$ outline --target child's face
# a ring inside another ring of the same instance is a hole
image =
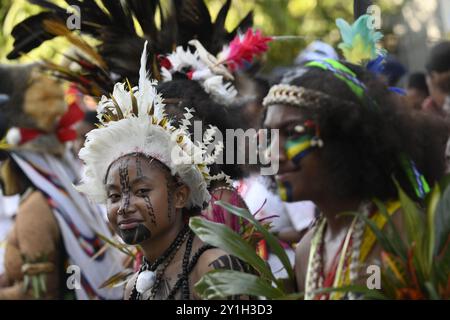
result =
[[[176,211],[185,205],[189,190],[185,187],[175,187],[169,173],[160,165],[155,165],[156,160],[148,159],[141,155],[128,155],[119,159],[112,164],[106,178],[107,206],[108,218],[115,230],[126,243],[134,245],[149,239],[157,237],[170,229],[176,219],[182,219]]]

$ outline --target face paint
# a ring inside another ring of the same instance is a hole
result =
[[[287,158],[295,164],[298,165],[301,159],[307,155],[308,153],[312,151],[313,147],[311,143],[314,137],[308,134],[304,134],[294,139],[287,140],[285,146]]]
[[[119,212],[125,213],[128,209],[130,203],[130,199],[131,193],[129,180],[128,165],[128,158],[123,160],[122,160],[119,167],[119,171],[120,183],[122,191],[124,195],[122,199],[121,207],[119,208]]]
[[[155,217],[153,206],[149,196],[147,195],[143,197],[146,205],[148,215],[149,215],[151,223],[153,223],[154,225],[158,224],[156,222],[156,215]],[[140,155],[136,155],[136,174],[138,178],[142,178],[143,177],[141,161],[141,157]]]
[[[142,178],[143,177],[141,161],[141,156],[139,155],[135,155],[136,163],[136,173],[138,178]]]
[[[171,220],[171,215],[173,208],[172,196],[173,196],[172,190],[170,182],[170,180],[168,177],[167,182],[167,190],[168,208],[168,218],[170,222]]]
[[[136,228],[130,229],[120,229],[120,236],[125,243],[131,245],[135,245],[140,243],[150,238],[151,238],[151,234],[150,230],[146,228],[143,224],[139,224]]]
[[[278,182],[278,192],[282,201],[287,202],[289,202],[293,200],[292,189],[292,187],[290,183],[288,182]]]
[[[152,223],[155,225],[157,225],[156,221],[156,217],[154,213],[153,205],[152,204],[149,196],[148,195],[144,197],[144,199],[146,206],[148,214],[150,218],[151,223]]]

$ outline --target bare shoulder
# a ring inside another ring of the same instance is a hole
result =
[[[305,286],[306,274],[309,258],[311,242],[313,235],[313,227],[312,229],[308,230],[297,246],[296,249],[295,264],[294,268],[297,286],[297,291],[303,291]]]
[[[193,270],[191,280],[195,283],[199,281],[204,275],[210,271],[219,269],[226,270],[232,270],[245,272],[247,269],[245,263],[236,257],[219,248],[212,248],[202,253],[197,262]]]
[[[138,272],[136,272],[128,281],[125,288],[124,293],[124,300],[129,300],[135,283],[138,275]]]
[[[207,250],[200,256],[195,268],[194,269],[194,273],[198,275],[200,279],[205,273],[206,273],[212,270],[219,269],[233,270],[240,271],[245,271],[245,265],[241,260],[234,256],[229,254],[223,250],[218,248],[213,248],[208,250]]]
[[[55,250],[58,245],[60,234],[58,223],[46,199],[42,193],[38,191],[33,191],[18,207],[16,219],[16,234],[22,253],[34,257],[38,254],[44,252],[49,253]]]
[[[221,249],[214,248],[205,251],[200,257],[195,267],[191,276],[191,283],[194,285],[206,274],[210,271],[215,270],[232,270],[242,272],[248,272],[248,268],[244,262],[236,257],[228,253]],[[232,296],[234,297],[229,297],[229,299],[248,299],[248,296]],[[200,299],[201,297],[193,290],[195,299]]]

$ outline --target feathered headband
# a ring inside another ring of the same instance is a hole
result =
[[[157,93],[155,87],[157,83],[148,79],[146,69],[147,53],[145,45],[141,60],[141,66],[139,74],[139,86],[132,88],[129,84],[127,90],[124,83],[117,83],[110,98],[103,96],[98,106],[98,116],[102,125],[88,133],[85,145],[79,154],[80,159],[84,161],[85,165],[81,184],[77,188],[95,201],[101,203],[106,201],[106,193],[104,185],[104,181],[109,165],[122,156],[134,153],[140,153],[158,160],[170,168],[172,176],[178,176],[191,190],[188,207],[202,207],[210,198],[208,187],[210,181],[227,178],[223,173],[214,176],[210,175],[208,166],[214,162],[216,157],[223,149],[223,144],[219,142],[214,148],[211,155],[207,154],[207,149],[211,147],[212,138],[216,128],[211,126],[204,134],[203,141],[194,143],[191,139],[188,130],[193,109],[187,109],[181,124],[178,128],[172,125],[170,120],[165,113],[163,97]]]
[[[188,42],[196,49],[192,52],[179,45],[173,53],[161,58],[161,74],[164,81],[171,81],[174,73],[181,73],[191,80],[198,81],[206,92],[217,102],[224,105],[230,105],[238,94],[233,82],[234,78],[233,73],[244,66],[247,63],[251,63],[255,57],[265,52],[268,48],[267,43],[273,38],[263,36],[260,31],[254,31],[250,29],[243,35],[237,35],[216,57],[208,52],[198,40],[192,40]]]

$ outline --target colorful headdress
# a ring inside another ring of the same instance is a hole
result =
[[[162,65],[162,71],[163,81],[168,81],[172,80],[172,75],[176,73],[181,73],[191,80],[198,81],[206,92],[217,102],[226,105],[231,104],[238,93],[233,83],[234,77],[232,73],[241,68],[247,63],[251,63],[255,56],[262,54],[268,49],[267,43],[272,38],[263,36],[260,31],[254,31],[250,29],[243,35],[237,35],[216,57],[208,52],[198,40],[192,40],[188,42],[196,49],[192,54],[189,48],[185,49],[181,46],[177,47],[175,51],[163,58],[165,62]]]
[[[109,1],[105,0],[96,1],[67,1],[67,7],[61,7],[48,1],[31,1],[45,11],[43,11],[24,20],[15,26],[12,32],[14,39],[14,47],[8,56],[9,59],[15,59],[41,45],[48,40],[57,37],[64,37],[78,51],[64,54],[68,64],[63,66],[46,60],[44,65],[58,77],[78,84],[84,93],[96,97],[110,93],[116,82],[128,79],[132,85],[137,85],[139,69],[139,60],[144,42],[148,41],[148,68],[154,79],[161,80],[160,69],[165,65],[158,60],[159,56],[169,54],[179,45],[186,49],[191,39],[196,39],[214,56],[240,32],[245,32],[253,23],[253,13],[249,12],[239,23],[235,29],[229,32],[225,28],[225,23],[231,4],[231,0],[227,0],[220,10],[214,23],[204,0],[187,1],[183,0],[171,0],[168,12],[163,12],[160,0]],[[70,19],[75,19],[80,23],[79,28],[70,30],[65,23]],[[84,40],[84,35],[95,39],[95,46]],[[72,6],[77,6],[80,12],[73,12]]]
[[[174,127],[165,113],[163,97],[155,91],[156,81],[148,80],[146,70],[147,52],[144,48],[141,60],[141,68],[139,74],[139,86],[132,88],[129,84],[127,90],[124,83],[117,83],[110,98],[103,96],[98,107],[99,118],[102,126],[88,133],[85,147],[81,150],[79,155],[85,164],[82,182],[78,190],[83,192],[97,202],[104,202],[106,198],[104,181],[109,165],[122,156],[134,153],[140,153],[158,160],[164,164],[170,169],[173,176],[179,176],[182,182],[190,188],[191,192],[188,207],[202,207],[210,198],[208,187],[211,180],[227,178],[223,173],[213,176],[209,174],[208,165],[212,164],[223,146],[220,142],[214,146],[212,154],[207,154],[207,149],[211,147],[212,139],[216,129],[212,127],[208,128],[203,137],[203,142],[194,143],[191,139],[188,129],[193,109],[187,109],[180,127]]]
[[[78,97],[76,91],[65,90],[61,83],[43,73],[38,64],[29,64],[25,65],[0,65],[0,76],[4,81],[0,86],[0,95],[5,96],[0,106],[0,110],[2,121],[0,150],[12,151],[17,150],[30,150],[38,152],[44,152],[60,156],[65,152],[65,142],[75,140],[76,133],[72,125],[83,119],[84,113],[79,106],[83,103]]]

